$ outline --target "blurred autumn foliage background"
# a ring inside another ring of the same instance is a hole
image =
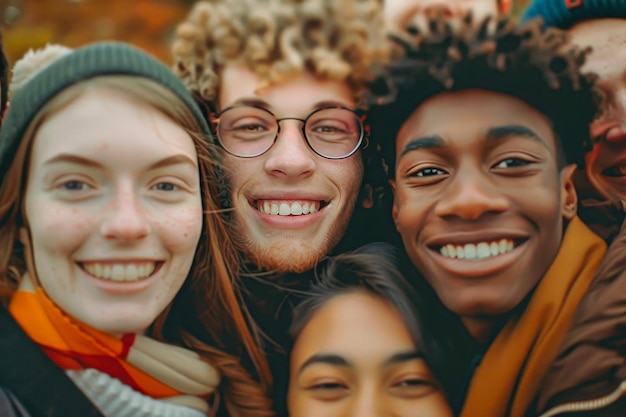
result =
[[[58,43],[72,47],[77,47],[87,43],[99,40],[118,40],[132,43],[150,52],[164,61],[170,63],[169,44],[176,26],[187,14],[194,0],[0,0],[0,12],[1,26],[4,33],[4,45],[8,59],[11,64],[21,57],[28,49],[41,47],[48,43]],[[515,12],[519,12],[528,0],[515,0]]]
[[[132,43],[148,51],[166,62],[170,62],[169,44],[177,23],[183,20],[190,8],[194,0],[11,0],[0,0],[0,16],[2,20],[3,41],[9,62],[13,63],[31,48],[43,47],[48,43],[59,43],[73,48],[98,40],[118,40]]]

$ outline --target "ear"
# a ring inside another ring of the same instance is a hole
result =
[[[396,194],[396,183],[394,179],[389,179],[388,182],[392,191],[393,195],[392,216],[397,229],[397,223],[398,209],[395,196]]]
[[[562,169],[561,173],[562,201],[561,201],[564,219],[570,220],[574,218],[577,212],[577,207],[578,199],[573,180],[573,176],[577,168],[576,164],[571,164]]]

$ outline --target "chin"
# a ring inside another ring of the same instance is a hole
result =
[[[264,249],[257,248],[257,251],[251,248],[247,253],[249,261],[263,270],[274,271],[278,273],[301,273],[313,268],[318,261],[326,254],[326,250],[312,247],[307,245],[302,244],[294,248],[295,242],[284,242],[281,244],[276,244]]]

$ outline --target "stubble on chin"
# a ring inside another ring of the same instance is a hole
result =
[[[244,253],[248,261],[255,265],[260,269],[266,271],[272,271],[279,274],[291,272],[294,273],[302,273],[313,268],[317,262],[325,256],[331,250],[329,241],[325,240],[323,245],[315,247],[304,242],[284,239],[284,241],[275,242],[266,247],[262,247],[256,243],[248,241],[248,243],[245,247]]]
[[[258,242],[250,238],[244,222],[234,221],[235,236],[239,237],[236,243],[238,247],[243,254],[246,261],[251,263],[261,270],[274,272],[278,274],[287,273],[300,273],[305,272],[313,268],[319,260],[328,255],[338,243],[345,232],[345,225],[339,225],[331,229],[323,239],[314,239],[320,243],[310,242],[298,237],[286,235],[283,239],[275,238],[267,242]]]

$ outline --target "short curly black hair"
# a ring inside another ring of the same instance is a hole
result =
[[[552,122],[557,144],[559,168],[573,162],[582,167],[586,151],[590,149],[589,125],[598,111],[602,97],[594,87],[597,77],[592,74],[582,74],[581,69],[589,49],[566,48],[567,34],[554,28],[543,33],[537,21],[519,26],[513,17],[503,16],[493,23],[489,18],[476,25],[468,15],[455,31],[442,17],[430,18],[428,34],[414,28],[395,38],[399,56],[381,73],[365,98],[372,127],[372,144],[380,150],[389,177],[394,177],[396,136],[403,123],[424,101],[441,93],[475,89],[486,90],[517,97],[543,114]]]

